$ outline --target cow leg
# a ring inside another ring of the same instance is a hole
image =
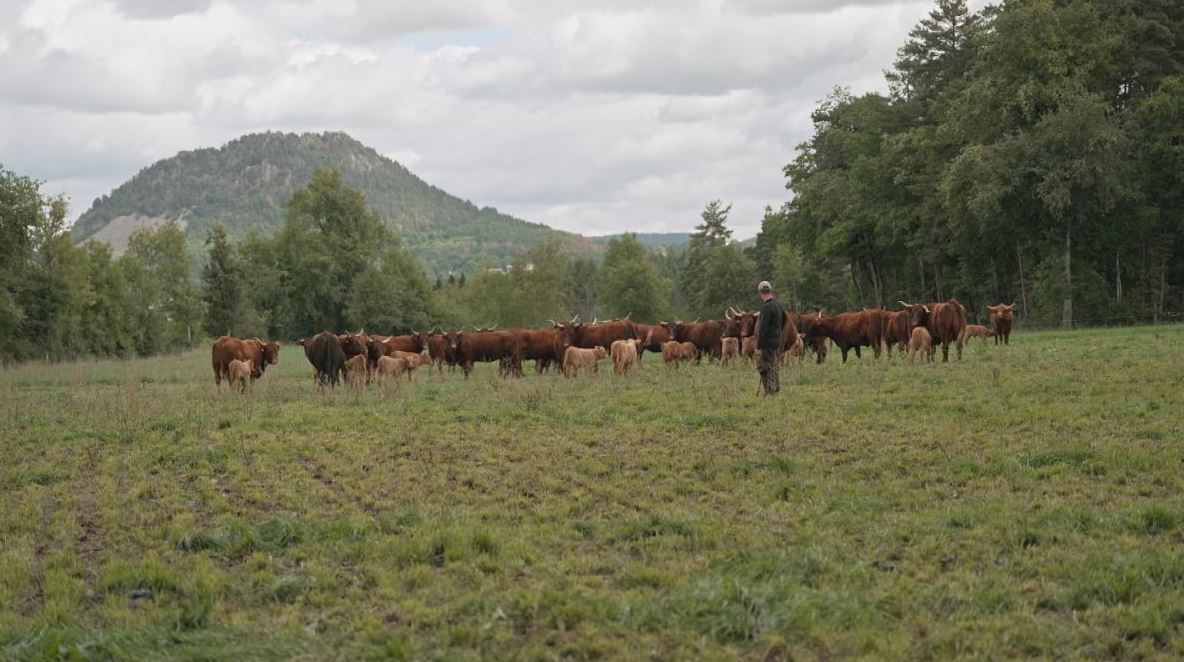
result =
[[[943,340],[941,344],[942,344],[943,358],[943,363],[948,362],[949,346],[949,340]]]
[[[856,355],[858,359],[861,359],[861,346],[857,344],[857,345],[854,346],[854,350]]]

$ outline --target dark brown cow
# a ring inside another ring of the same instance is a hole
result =
[[[382,344],[385,355],[392,356],[395,351],[418,353],[428,348],[421,338],[422,334],[409,334],[394,336],[384,336],[371,334],[370,338],[378,341]]]
[[[536,373],[541,374],[554,365],[557,369],[562,366],[562,359],[567,346],[567,335],[553,322],[555,326],[550,329],[517,329],[513,331],[517,336],[522,361],[535,360]]]
[[[639,364],[645,351],[648,351],[660,354],[662,350],[662,345],[670,340],[669,333],[666,326],[662,325],[635,324],[635,328],[640,342],[638,346],[638,358]]]
[[[817,364],[823,363],[827,354],[827,348],[828,338],[824,335],[819,335],[811,336],[805,333],[805,326],[815,324],[819,313],[811,313],[801,314],[794,312],[788,312],[787,314],[794,322],[801,335],[804,335],[803,341],[806,350],[812,351],[815,355]]]
[[[872,346],[875,356],[879,357],[883,332],[883,311],[879,309],[843,313],[830,318],[820,311],[815,315],[801,317],[805,334],[808,341],[815,342],[820,338],[828,338],[842,350],[844,364],[847,359],[849,350],[854,349],[857,357],[861,359],[861,346]]]
[[[467,380],[472,371],[474,362],[499,362],[499,374],[503,377],[513,374],[521,376],[521,357],[517,340],[515,334],[510,331],[478,331],[474,332],[454,331],[446,334],[451,352],[457,364],[460,365]]]
[[[637,337],[636,325],[628,318],[588,324],[579,321],[577,317],[568,323],[555,326],[565,334],[567,345],[579,348],[610,347],[613,341],[620,340],[633,339]]]
[[[300,344],[305,348],[306,356],[314,369],[314,375],[319,388],[323,388],[326,383],[336,388],[341,379],[345,377],[345,365],[346,359],[341,342],[338,336],[327,330],[311,338],[302,340]]]
[[[883,340],[888,354],[891,359],[894,346],[898,346],[902,357],[907,353],[910,340],[909,314],[907,310],[888,312],[885,322]]]
[[[966,325],[966,310],[955,298],[945,302],[926,304],[908,304],[902,301],[898,302],[908,310],[910,330],[918,326],[925,326],[929,332],[934,346],[942,344],[943,362],[948,362],[949,347],[951,343],[955,344],[958,359],[961,360],[963,346],[962,342],[964,329]]]
[[[1014,313],[1014,304],[1010,305],[1006,304],[997,304],[999,305],[987,307],[990,312],[990,319],[995,338],[995,345],[1001,342],[1005,345],[1009,345],[1009,338],[1012,328]]]
[[[695,358],[695,364],[699,363],[703,354],[707,354],[710,359],[720,359],[722,348],[721,342],[725,323],[719,320],[709,320],[705,322],[684,323],[680,321],[668,322],[667,329],[671,339],[680,342],[690,342],[696,346],[698,354]]]
[[[455,368],[455,363],[452,358],[448,341],[445,335],[441,332],[419,333],[419,341],[421,345],[426,347],[429,354],[436,368],[438,373],[442,373],[446,363],[450,371]]]
[[[267,365],[277,364],[280,345],[276,342],[264,342],[258,339],[241,339],[230,336],[221,336],[212,345],[212,364],[216,386],[220,387],[222,380],[228,377],[228,368],[230,360],[250,361],[252,368],[251,378],[256,379],[261,377]]]

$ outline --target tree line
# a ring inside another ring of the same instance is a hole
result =
[[[898,300],[944,300],[954,295],[980,315],[983,303],[1017,302],[1022,317],[1072,324],[1075,319],[1158,318],[1184,304],[1184,25],[1184,4],[1171,0],[1013,0],[972,13],[964,0],[942,0],[912,31],[886,75],[890,93],[855,95],[839,87],[813,113],[814,133],[784,170],[793,199],[777,209],[767,209],[753,257],[759,269],[790,286],[797,306],[843,308],[891,304]]]

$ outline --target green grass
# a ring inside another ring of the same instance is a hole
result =
[[[1184,328],[1174,327],[1022,334],[1004,352],[972,342],[964,362],[927,366],[867,359],[792,367],[783,372],[780,398],[759,399],[754,371],[703,366],[669,374],[652,360],[629,379],[535,377],[503,382],[485,365],[467,383],[457,375],[420,376],[396,391],[315,393],[303,354],[291,346],[248,396],[215,392],[205,353],[138,361],[16,367],[0,374],[0,659],[167,659],[788,658],[943,659],[954,657],[1181,658],[1184,648]]]

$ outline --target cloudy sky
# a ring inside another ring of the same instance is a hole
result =
[[[781,169],[810,130],[810,110],[835,84],[861,91],[885,88],[881,77],[910,28],[933,6],[929,0],[306,0],[0,0],[0,164],[44,181],[48,192],[68,194],[75,216],[138,170],[179,150],[220,145],[244,133],[269,129],[297,131],[344,130],[453,194],[532,220],[590,235],[621,231],[687,231],[695,225],[704,203],[717,197],[734,203],[732,222],[740,237],[755,235],[764,206],[787,198]]]

